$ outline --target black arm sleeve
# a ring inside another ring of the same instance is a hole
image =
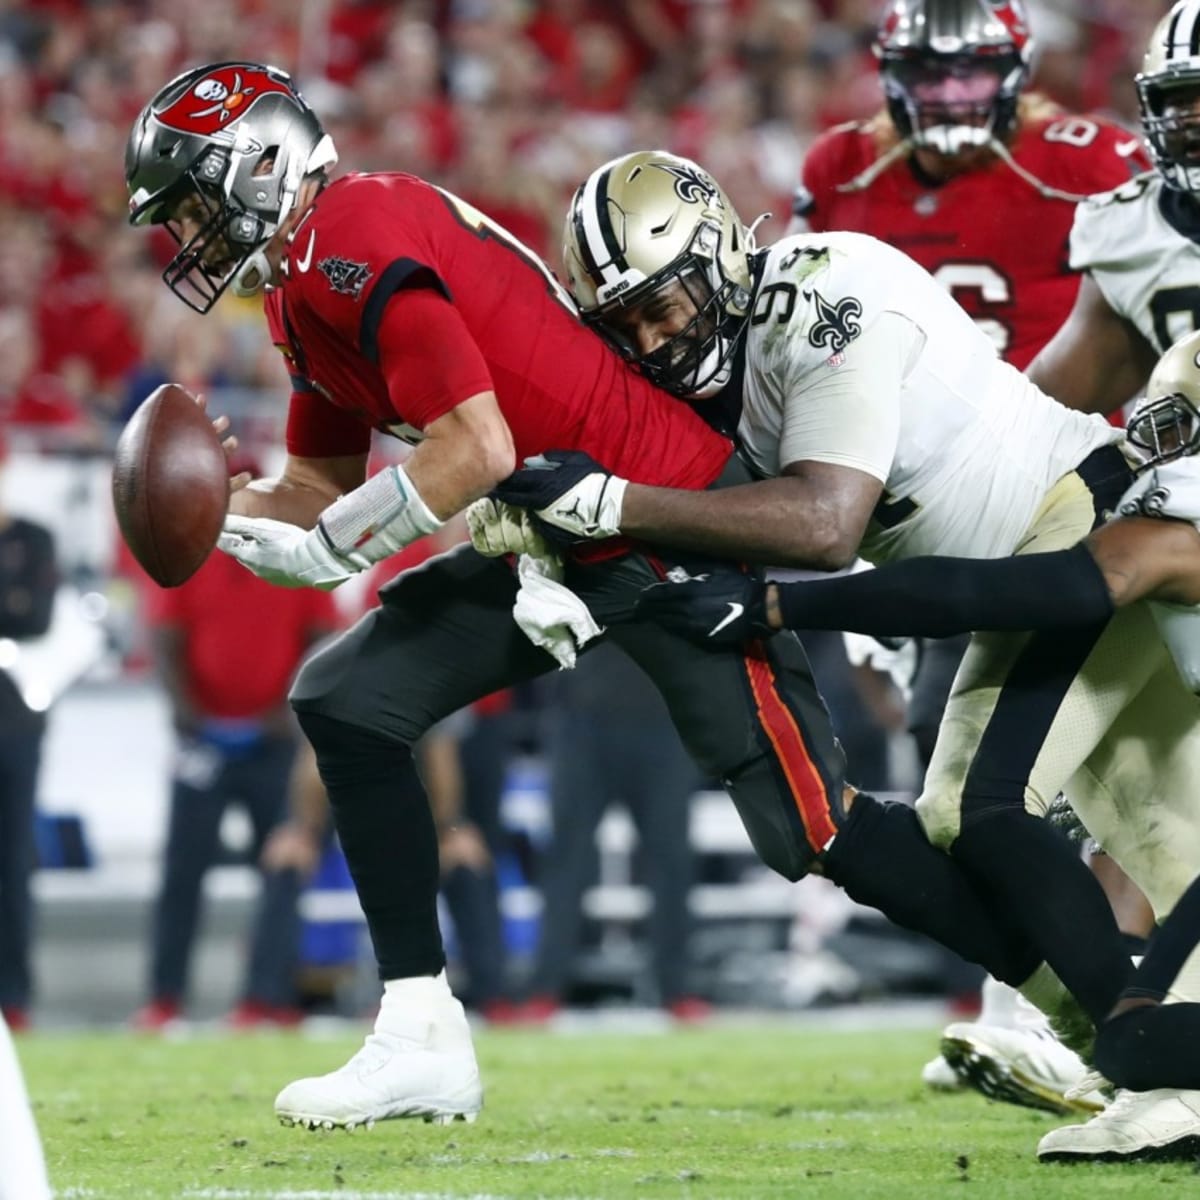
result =
[[[988,560],[945,557],[916,558],[829,580],[778,585],[783,625],[795,629],[831,629],[881,636],[945,637],[965,632],[1057,629],[1104,622],[1115,611],[1103,574],[1083,543],[1068,550]]]

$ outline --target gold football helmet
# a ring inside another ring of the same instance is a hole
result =
[[[1144,399],[1137,406],[1127,428],[1129,441],[1148,456],[1148,466],[1168,461],[1200,451],[1200,332],[1193,332],[1170,347],[1159,360],[1148,382]]]
[[[737,346],[745,330],[753,290],[748,255],[754,250],[754,238],[715,179],[694,162],[660,151],[640,151],[620,157],[595,170],[575,193],[565,222],[563,255],[568,284],[585,318],[654,382],[679,396],[710,397],[728,382]],[[612,320],[620,311],[644,304],[664,288],[679,283],[697,310],[685,329],[643,356]]]
[[[1135,78],[1141,112],[1141,123],[1156,165],[1169,186],[1200,196],[1200,118],[1186,113],[1165,114],[1173,93],[1185,92],[1190,96],[1200,93],[1200,6],[1192,0],[1179,0],[1158,24],[1151,35],[1140,73]]]

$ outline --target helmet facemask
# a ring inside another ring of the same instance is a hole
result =
[[[1023,0],[891,0],[884,14],[874,46],[880,67],[888,111],[902,141],[945,155],[955,155],[974,148],[1003,146],[1016,124],[1019,95],[1026,83],[1034,50]]]
[[[1200,196],[1200,71],[1191,71],[1174,81],[1139,77],[1137,81],[1143,130],[1157,168],[1168,185],[1178,190]]]
[[[914,145],[952,156],[972,148],[988,146],[994,139],[1002,141],[1009,135],[1015,122],[1019,95],[1027,75],[1026,65],[1015,51],[992,53],[979,49],[964,53],[944,55],[925,51],[915,51],[885,55],[881,74],[890,115],[900,135]]]
[[[721,231],[713,224],[703,223],[697,227],[691,248],[632,291],[586,315],[585,319],[602,333],[624,356],[634,362],[653,383],[675,394],[704,399],[715,394],[730,380],[733,358],[746,328],[745,316],[729,312],[740,288],[735,281],[721,278],[716,251]],[[646,355],[640,355],[631,340],[622,332],[619,315],[633,307],[653,309],[656,299],[675,287],[683,293],[695,313],[685,327]]]
[[[1146,467],[1154,466],[1196,453],[1200,448],[1200,412],[1192,402],[1180,392],[1144,402],[1138,406],[1127,427],[1128,441],[1146,456]]]
[[[1200,446],[1200,332],[1193,332],[1173,343],[1159,359],[1147,383],[1146,398],[1138,404],[1126,429],[1129,442],[1148,457],[1147,465],[1152,466],[1198,452]]]
[[[217,149],[206,151],[197,164],[183,175],[171,194],[164,196],[150,222],[163,226],[180,248],[163,271],[163,279],[174,293],[197,312],[207,312],[231,283],[236,293],[253,294],[269,279],[270,268],[260,250],[276,231],[260,217],[243,209],[219,187],[206,181],[210,178],[220,178],[228,172],[228,156]],[[177,215],[189,198],[193,198],[192,215],[197,229],[185,242]],[[246,274],[252,278],[239,288],[239,279]]]

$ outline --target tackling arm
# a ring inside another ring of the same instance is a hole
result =
[[[1029,377],[1042,390],[1071,409],[1108,414],[1130,400],[1145,385],[1156,363],[1156,353],[1134,326],[1111,308],[1092,276],[1084,274],[1069,318],[1026,370]]]
[[[883,487],[877,479],[856,469],[816,461],[790,463],[779,478],[729,488],[698,492],[628,485],[622,506],[621,532],[648,541],[713,555],[783,566],[838,569],[851,563]]]

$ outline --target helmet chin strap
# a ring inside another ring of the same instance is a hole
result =
[[[261,292],[265,286],[272,282],[273,272],[264,247],[259,247],[248,257],[236,271],[231,282],[231,287],[235,294],[243,298],[249,298]]]
[[[718,335],[714,337],[712,347],[697,365],[693,373],[693,380],[697,381],[696,386],[688,388],[687,395],[695,399],[708,399],[715,395],[728,384],[732,374],[731,363],[720,364],[726,351],[727,345],[726,339]]]

